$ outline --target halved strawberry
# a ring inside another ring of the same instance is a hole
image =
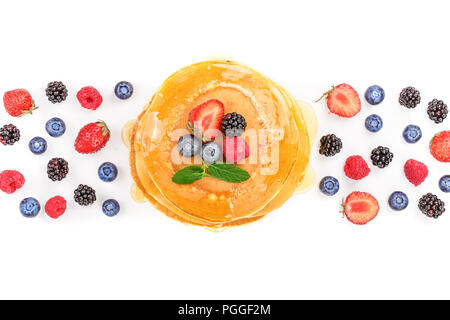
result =
[[[430,151],[433,157],[437,160],[441,162],[450,162],[450,130],[446,130],[448,131],[444,131],[440,132],[434,136],[430,144]]]
[[[224,106],[222,102],[218,100],[213,99],[209,100],[198,106],[190,112],[189,119],[188,128],[194,132],[200,134],[203,138],[211,139],[217,136],[220,132],[221,121],[224,115]]]
[[[353,192],[347,196],[344,205],[344,213],[348,220],[353,223],[359,225],[363,225],[375,218],[379,211],[379,205],[377,200],[371,195],[367,193],[361,192]]]
[[[358,94],[356,90],[351,86],[347,84],[340,84],[336,86],[333,86],[332,89],[324,93],[320,99],[315,102],[320,101],[323,97],[327,97],[327,105],[330,112],[335,114],[341,117],[349,118],[354,116],[360,112],[361,108],[361,102]]]
[[[223,148],[223,154],[225,158],[228,163],[237,163],[246,158],[249,157],[250,152],[249,150],[249,146],[244,138],[238,137],[226,137],[223,141],[222,150]]]

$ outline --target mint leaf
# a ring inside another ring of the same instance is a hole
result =
[[[250,177],[249,173],[245,170],[236,166],[231,164],[221,163],[215,163],[208,166],[208,171],[210,176],[227,182],[235,183],[239,183],[248,180]]]
[[[172,180],[174,182],[178,184],[186,185],[187,184],[191,184],[194,182],[203,178],[205,174],[205,168],[197,165],[193,165],[184,168],[178,171],[173,175]]]

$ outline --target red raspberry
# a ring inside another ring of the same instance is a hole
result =
[[[223,153],[226,160],[231,163],[237,163],[244,159],[248,157],[250,153],[249,151],[249,147],[245,139],[238,137],[230,138],[226,137],[223,141]]]
[[[404,168],[404,172],[406,177],[410,182],[416,186],[420,185],[426,178],[428,175],[428,169],[426,165],[418,161],[411,159],[410,159],[405,163]]]
[[[63,215],[66,209],[67,204],[65,199],[63,197],[59,196],[52,197],[54,198],[49,199],[45,205],[45,211],[50,218],[56,219],[62,215]]]
[[[24,177],[20,172],[12,170],[6,170],[0,173],[0,190],[8,194],[14,193],[17,189],[19,189],[24,185],[25,181]]]
[[[360,156],[358,155],[354,155],[356,156],[351,156],[346,160],[344,168],[344,171],[347,176],[348,177],[355,180],[359,180],[367,176],[370,172],[371,171],[364,159]]]
[[[103,100],[101,94],[94,87],[88,86],[87,87],[83,87],[77,94],[77,98],[80,103],[82,107],[93,110],[96,110],[101,104]]]

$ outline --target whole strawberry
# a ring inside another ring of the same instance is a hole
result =
[[[430,146],[430,151],[433,157],[439,161],[444,162],[450,162],[450,130],[446,130],[448,131],[443,131],[435,135],[432,140]]]
[[[110,139],[110,131],[105,122],[101,121],[91,123],[84,126],[79,132],[75,142],[75,149],[80,153],[87,154],[94,153],[102,149]]]
[[[14,117],[18,117],[28,113],[29,115],[36,109],[34,101],[31,96],[29,92],[25,89],[18,89],[6,92],[5,93],[3,98],[4,106],[8,114]]]

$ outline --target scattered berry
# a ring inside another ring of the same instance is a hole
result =
[[[83,87],[77,94],[77,98],[82,107],[87,108],[85,109],[96,110],[102,103],[103,99],[100,93],[94,87],[88,86],[87,87]]]
[[[41,137],[35,137],[31,139],[29,143],[29,148],[32,153],[39,155],[44,153],[47,149],[47,143],[45,139]]]
[[[63,197],[59,196],[56,196],[50,199],[49,199],[45,205],[45,211],[50,218],[56,219],[63,215],[65,211],[67,206],[67,202],[66,201]]]
[[[117,201],[113,199],[109,199],[104,202],[102,206],[103,213],[107,216],[112,217],[118,214],[120,210],[120,206],[118,202]]]
[[[24,177],[20,172],[13,170],[6,170],[0,173],[0,190],[8,194],[12,194],[13,193],[18,189],[19,189],[23,186],[25,182],[25,178]]]
[[[133,87],[131,83],[126,81],[122,81],[118,83],[117,83],[114,90],[116,96],[120,99],[124,100],[130,98],[133,93]]]
[[[319,187],[322,192],[326,195],[331,196],[335,195],[339,190],[339,181],[335,178],[331,176],[325,176],[320,182]]]
[[[110,136],[110,131],[107,126],[105,122],[101,121],[91,123],[84,126],[79,132],[75,142],[75,149],[80,153],[87,154],[94,153],[102,149],[106,144],[109,140]]]
[[[47,121],[46,126],[46,130],[49,135],[53,137],[58,137],[62,136],[65,132],[66,130],[66,126],[63,120],[59,118],[55,117]]]
[[[202,151],[201,156],[203,160],[206,164],[211,164],[216,162],[220,160],[222,156],[222,151],[219,145],[215,142],[209,142],[205,144],[204,144],[202,148]]]
[[[446,104],[441,100],[433,99],[432,101],[428,103],[427,113],[428,113],[429,118],[437,124],[442,123],[447,116],[448,112],[448,109]]]
[[[397,192],[392,193],[389,198],[389,204],[392,209],[398,211],[404,210],[408,205],[409,201],[407,195],[404,193],[399,191],[395,191]]]
[[[422,213],[423,213],[429,217],[436,218],[437,218],[445,212],[445,205],[443,201],[441,200],[435,195],[431,193],[427,193],[427,194],[423,196],[420,198],[418,206]]]
[[[223,141],[223,153],[225,158],[228,163],[238,163],[244,159],[246,159],[250,154],[249,146],[245,140],[240,137],[236,137],[232,138],[226,137]]]
[[[384,89],[377,85],[373,85],[368,88],[365,93],[365,97],[368,103],[372,105],[376,105],[381,103],[384,99],[385,98],[385,94]]]
[[[370,172],[371,171],[366,162],[361,156],[357,155],[353,156],[351,156],[346,160],[344,168],[344,171],[347,177],[352,178],[350,179],[358,180],[362,179],[367,176]]]
[[[371,132],[377,132],[381,130],[383,126],[383,122],[381,117],[379,115],[373,114],[369,116],[368,116],[365,121],[365,127]]]
[[[118,174],[118,170],[116,166],[112,163],[110,162],[106,162],[102,164],[101,164],[99,168],[98,169],[98,175],[101,180],[105,182],[111,182],[115,180]]]
[[[420,128],[416,125],[409,125],[404,129],[403,133],[403,136],[404,138],[407,143],[415,143],[419,141],[420,140],[422,136],[422,132]]]
[[[421,101],[420,92],[416,89],[410,86],[405,88],[401,91],[399,98],[399,101],[400,105],[401,105],[408,108],[415,108]]]
[[[189,117],[188,127],[189,129],[207,139],[211,139],[215,137],[220,133],[221,125],[221,121],[224,115],[224,107],[223,103],[218,100],[210,100],[198,106],[190,112]]]
[[[357,92],[354,88],[347,84],[341,84],[334,87],[330,90],[324,93],[320,99],[315,102],[320,101],[323,97],[327,97],[327,105],[330,112],[335,114],[341,117],[345,117],[349,118],[354,116],[360,112],[361,108],[361,104],[359,96]]]
[[[334,156],[335,155],[340,152],[343,146],[341,139],[336,136],[337,135],[331,134],[327,134],[329,135],[322,136],[320,140],[320,144],[319,153],[328,157]]]
[[[450,175],[446,175],[442,177],[441,178],[439,181],[439,188],[444,192],[450,192]]]
[[[389,148],[380,146],[378,146],[378,147],[372,150],[371,157],[372,162],[374,166],[376,166],[380,168],[384,168],[388,166],[392,161],[394,156],[392,152],[390,152]]]
[[[47,169],[47,173],[49,178],[53,181],[60,181],[64,179],[67,175],[69,171],[68,162],[62,158],[53,158],[48,162]]]
[[[13,145],[20,140],[20,131],[17,127],[12,124],[7,124],[9,125],[4,125],[0,130],[0,142],[4,145]]]
[[[32,218],[36,216],[37,216],[40,211],[41,207],[40,208],[40,203],[34,198],[29,197],[22,200],[20,204],[20,211],[23,216],[27,218]]]
[[[33,100],[30,94],[27,90],[23,89],[18,89],[10,91],[5,93],[3,98],[4,106],[8,114],[14,117],[18,117],[27,114],[32,114],[33,111],[37,109]]]
[[[363,225],[369,222],[374,219],[377,215],[379,211],[379,205],[377,200],[371,195],[367,193],[361,192],[353,192],[347,196],[344,205],[344,213],[348,220],[353,223],[359,225]]]
[[[76,190],[74,192],[74,198],[75,202],[82,206],[87,206],[93,204],[96,200],[96,193],[94,189],[86,185],[80,184]]]
[[[430,151],[433,157],[437,160],[443,162],[450,162],[450,130],[446,130],[448,131],[443,131],[435,135],[432,140],[430,146]]]
[[[427,178],[428,174],[428,170],[427,166],[423,163],[420,162],[413,159],[409,159],[405,164],[404,167],[404,171],[405,175],[409,182],[411,182],[414,186],[418,186],[419,185]]]
[[[48,100],[54,104],[56,103],[60,103],[66,99],[68,95],[68,91],[66,87],[62,82],[58,81],[54,81],[49,83],[46,89],[46,95],[48,98]]]
[[[187,134],[179,138],[177,146],[179,153],[185,157],[192,157],[200,153],[201,148],[201,144],[200,140],[195,137],[195,136],[191,134]]]
[[[247,124],[245,119],[242,115],[238,114],[235,112],[231,113],[229,113],[225,115],[222,119],[221,124],[221,129],[224,134],[229,137],[238,137],[242,135],[246,128]]]

